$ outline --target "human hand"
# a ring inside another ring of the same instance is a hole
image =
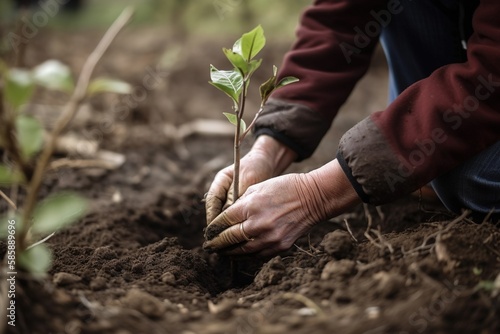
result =
[[[206,212],[208,224],[224,210],[233,203],[233,186],[234,164],[223,169],[217,173],[210,187],[206,197]],[[240,160],[240,176],[239,191],[241,195],[246,191],[248,187],[252,185],[268,179],[273,176],[273,168],[270,162],[264,155],[257,152],[251,152]]]
[[[317,223],[343,212],[359,201],[358,197],[338,163],[335,159],[334,161],[315,171],[304,174],[290,174],[273,178],[250,187],[239,200],[215,218],[206,230],[204,248],[210,251],[217,251],[229,255],[251,254],[265,257],[270,256],[290,248],[296,240]]]
[[[264,135],[259,137],[248,154],[240,160],[240,172],[239,193],[242,194],[252,185],[263,181],[280,174],[296,157],[295,153],[274,139]],[[233,203],[233,182],[234,166],[232,165],[220,171],[216,176],[210,187],[206,197],[206,206],[207,224],[209,224],[225,209]]]

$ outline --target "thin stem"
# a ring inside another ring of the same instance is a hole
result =
[[[15,207],[15,208],[10,207],[12,208],[8,211],[8,215],[12,217],[14,215],[17,210],[17,203],[19,188],[19,184],[15,183],[11,185],[9,200],[10,198],[13,203],[14,203]]]
[[[107,31],[95,49],[87,59],[83,67],[74,91],[70,99],[66,105],[61,115],[58,119],[50,136],[50,140],[44,148],[36,165],[34,173],[28,188],[28,192],[22,219],[25,227],[20,233],[19,244],[20,249],[25,249],[26,238],[28,230],[31,226],[31,217],[37,200],[37,196],[40,189],[44,174],[54,150],[59,136],[67,127],[70,122],[74,117],[80,105],[87,95],[87,90],[91,76],[97,64],[114,39],[131,18],[133,13],[133,9],[129,7],[124,10]]]
[[[242,93],[238,109],[236,112],[237,120],[234,142],[234,167],[233,190],[233,203],[239,198],[239,190],[240,168],[240,158],[241,154],[240,149],[242,139],[241,135],[241,123],[245,108],[246,100],[247,81],[246,78],[243,82]]]
[[[0,191],[0,197],[2,197],[10,206],[12,208],[15,210],[17,210],[17,207],[15,203],[1,190]]]
[[[247,128],[243,133],[241,136],[241,140],[243,140],[253,127],[256,121],[260,115],[263,111],[265,103],[267,102],[268,98],[265,98],[265,99],[261,101],[260,107],[258,111],[255,115],[252,121],[247,127]]]
[[[258,117],[259,117],[263,110],[263,106],[262,104],[260,108],[258,111],[255,115],[250,125],[248,125],[246,130],[245,130],[241,136],[241,139],[242,141],[251,130],[255,123]]]
[[[12,115],[14,114],[13,109],[5,107],[4,102],[3,90],[0,89],[0,136],[2,136],[5,150],[7,151],[19,169],[23,174],[26,180],[30,180],[32,174],[32,170],[24,161],[21,156],[20,152],[21,152],[17,144],[15,128]]]
[[[17,49],[14,47],[14,66],[20,68],[25,66],[25,57],[26,51],[28,44],[23,41],[17,45]],[[25,23],[23,22],[23,18],[27,18],[30,13],[29,7],[22,6],[19,11],[19,16],[16,23],[16,32],[17,36],[23,36],[23,27],[25,27]]]
[[[1,278],[0,283],[0,310],[2,310],[0,318],[0,332],[3,333],[6,331],[7,321],[8,318],[5,316],[7,315],[6,310],[8,306],[9,301],[8,296],[8,292],[9,284],[5,276],[0,275]],[[8,271],[7,266],[8,257],[4,256],[0,269],[2,270],[2,274]]]

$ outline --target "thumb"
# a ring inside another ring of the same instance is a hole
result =
[[[234,183],[231,183],[231,185],[228,192],[227,191],[227,195],[225,203],[222,209],[223,210],[224,210],[231,206],[234,202]],[[240,196],[241,194],[241,186],[240,188]]]

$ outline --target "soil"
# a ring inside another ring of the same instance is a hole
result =
[[[116,42],[99,67],[97,72],[130,81],[137,88],[125,118],[113,112],[113,106],[124,101],[106,95],[92,99],[76,120],[72,133],[97,140],[100,148],[123,154],[127,161],[117,170],[63,168],[50,174],[44,184],[43,195],[56,190],[75,190],[91,200],[91,208],[86,217],[47,241],[54,253],[54,263],[47,278],[38,282],[19,276],[16,293],[17,315],[16,327],[8,326],[7,333],[121,333],[371,333],[500,333],[500,299],[479,283],[494,280],[500,272],[500,230],[492,223],[477,224],[467,219],[457,219],[437,204],[424,202],[415,195],[379,208],[361,206],[349,213],[318,225],[290,250],[271,259],[236,258],[238,274],[232,275],[230,259],[205,253],[201,248],[205,223],[203,196],[215,173],[231,161],[232,137],[196,134],[180,139],[173,134],[181,125],[197,119],[219,119],[228,102],[205,83],[209,62],[224,64],[212,41],[195,41],[182,44],[184,58],[179,58],[176,67],[158,69],[157,64],[167,45],[176,45],[176,37],[144,28],[124,32]],[[293,167],[290,171],[310,170],[334,157],[337,138],[355,122],[385,104],[386,66],[379,52],[366,78],[358,87],[313,158]],[[77,71],[99,37],[99,33],[65,33],[48,31],[34,39],[27,55],[29,67],[53,56],[61,59]],[[267,65],[279,62],[289,43],[279,43],[269,47],[264,55]],[[140,91],[151,70],[158,74],[158,85],[151,89]],[[62,99],[58,94],[39,94],[37,103],[54,103]],[[230,45],[230,40],[215,44]],[[369,221],[372,229],[365,234]],[[1,202],[0,212],[7,208]]]

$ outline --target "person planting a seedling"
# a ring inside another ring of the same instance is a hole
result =
[[[500,2],[493,0],[471,1],[447,0],[422,1],[400,0],[333,0],[316,2],[304,12],[297,34],[297,41],[285,58],[277,79],[292,75],[301,81],[277,90],[270,96],[253,128],[256,139],[251,151],[240,160],[239,198],[233,202],[233,167],[225,168],[217,174],[206,196],[207,221],[205,249],[231,255],[270,256],[289,248],[315,224],[348,211],[354,205],[361,202],[377,205],[390,202],[429,183],[447,208],[456,213],[469,208],[475,220],[498,219],[500,215],[500,58]],[[336,158],[327,164],[307,173],[279,175],[293,162],[305,159],[311,155],[330,126],[338,110],[369,66],[371,57],[379,39],[384,47],[390,70],[390,105],[383,111],[375,112],[345,133],[340,142]]]

